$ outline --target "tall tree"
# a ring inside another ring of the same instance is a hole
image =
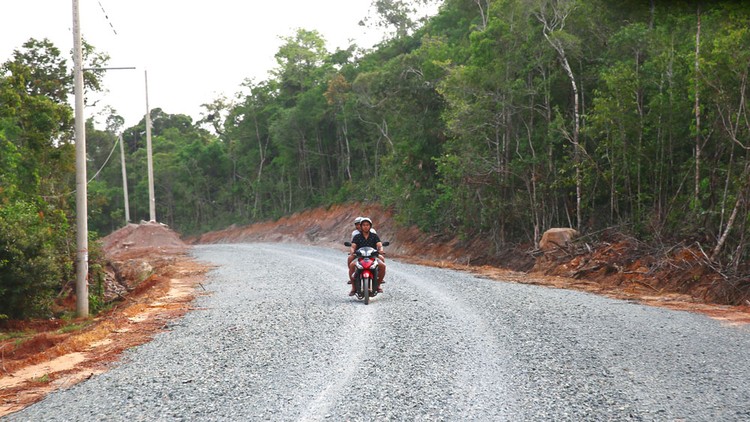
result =
[[[536,17],[542,25],[543,35],[552,48],[557,52],[562,66],[569,79],[573,97],[572,110],[573,127],[569,139],[573,146],[574,154],[573,158],[575,171],[576,201],[576,227],[580,230],[582,226],[582,212],[581,208],[582,194],[582,172],[581,167],[582,151],[579,137],[580,133],[580,95],[577,81],[569,61],[569,52],[578,41],[574,36],[565,31],[566,22],[571,13],[578,7],[578,0],[541,0]]]

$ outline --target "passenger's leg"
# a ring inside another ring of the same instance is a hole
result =
[[[349,276],[352,281],[351,285],[351,289],[349,295],[350,296],[354,295],[356,292],[356,285],[353,281],[353,277],[355,270],[355,262],[353,259],[349,264]]]
[[[351,265],[355,257],[355,256],[350,254],[347,258],[347,267],[349,267],[349,278],[347,282],[347,284],[352,284],[353,278],[353,273],[351,269]]]
[[[384,284],[384,279],[386,271],[386,266],[384,262],[380,260],[378,267],[378,292],[381,293],[383,292],[382,288],[382,284]]]

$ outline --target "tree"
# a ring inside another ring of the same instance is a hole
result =
[[[748,91],[748,79],[750,75],[750,52],[747,48],[750,37],[750,31],[747,26],[750,22],[750,8],[745,4],[727,6],[718,10],[711,10],[705,16],[713,32],[710,43],[701,55],[701,71],[699,75],[701,86],[705,87],[702,91],[703,102],[712,106],[705,106],[708,122],[715,122],[711,132],[716,139],[711,143],[722,155],[715,158],[713,167],[724,172],[722,186],[709,186],[709,191],[724,192],[716,205],[719,218],[716,243],[711,254],[711,259],[718,262],[728,244],[733,245],[729,257],[730,267],[735,273],[748,256],[748,219],[741,216],[747,215],[750,208],[750,124],[747,115],[747,105],[750,98]],[[729,236],[733,231],[739,234],[733,239]]]
[[[26,202],[19,201],[0,207],[0,305],[0,316],[15,318],[47,316],[58,282],[63,276],[54,246],[53,232],[44,215],[38,212],[38,207]]]
[[[232,168],[231,187],[235,201],[235,212],[246,221],[268,217],[273,207],[272,178],[267,176],[266,168],[270,164],[273,151],[269,151],[270,143],[270,121],[275,114],[278,105],[275,100],[275,83],[269,82],[258,84],[247,81],[244,86],[250,91],[244,99],[229,110],[222,139],[226,145]]]
[[[542,31],[545,38],[559,56],[560,62],[569,79],[572,92],[573,104],[572,103],[573,125],[572,132],[568,137],[573,146],[574,152],[575,183],[576,189],[576,226],[580,231],[582,227],[582,213],[581,209],[582,193],[581,146],[579,137],[580,133],[580,95],[576,79],[568,58],[568,51],[575,48],[578,41],[575,37],[564,31],[566,22],[571,13],[578,7],[577,0],[541,0],[536,16],[543,27]]]
[[[375,25],[382,28],[392,28],[392,35],[396,38],[403,38],[413,33],[426,18],[419,15],[419,7],[434,4],[438,0],[373,0],[372,5],[376,13],[376,20]],[[367,19],[361,22],[363,25]]]

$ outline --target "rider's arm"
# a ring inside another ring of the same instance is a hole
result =
[[[376,246],[379,254],[384,254],[384,250],[383,247],[382,242],[377,242]]]
[[[350,255],[353,255],[355,252],[357,248],[357,244],[356,243],[352,243],[350,250]]]

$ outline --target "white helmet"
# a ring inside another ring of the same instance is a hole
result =
[[[354,221],[354,224],[358,224],[362,222],[363,217],[356,217]]]
[[[367,217],[363,217],[362,219],[361,217],[360,223],[367,221],[372,227],[372,223],[373,224],[371,219]]]

